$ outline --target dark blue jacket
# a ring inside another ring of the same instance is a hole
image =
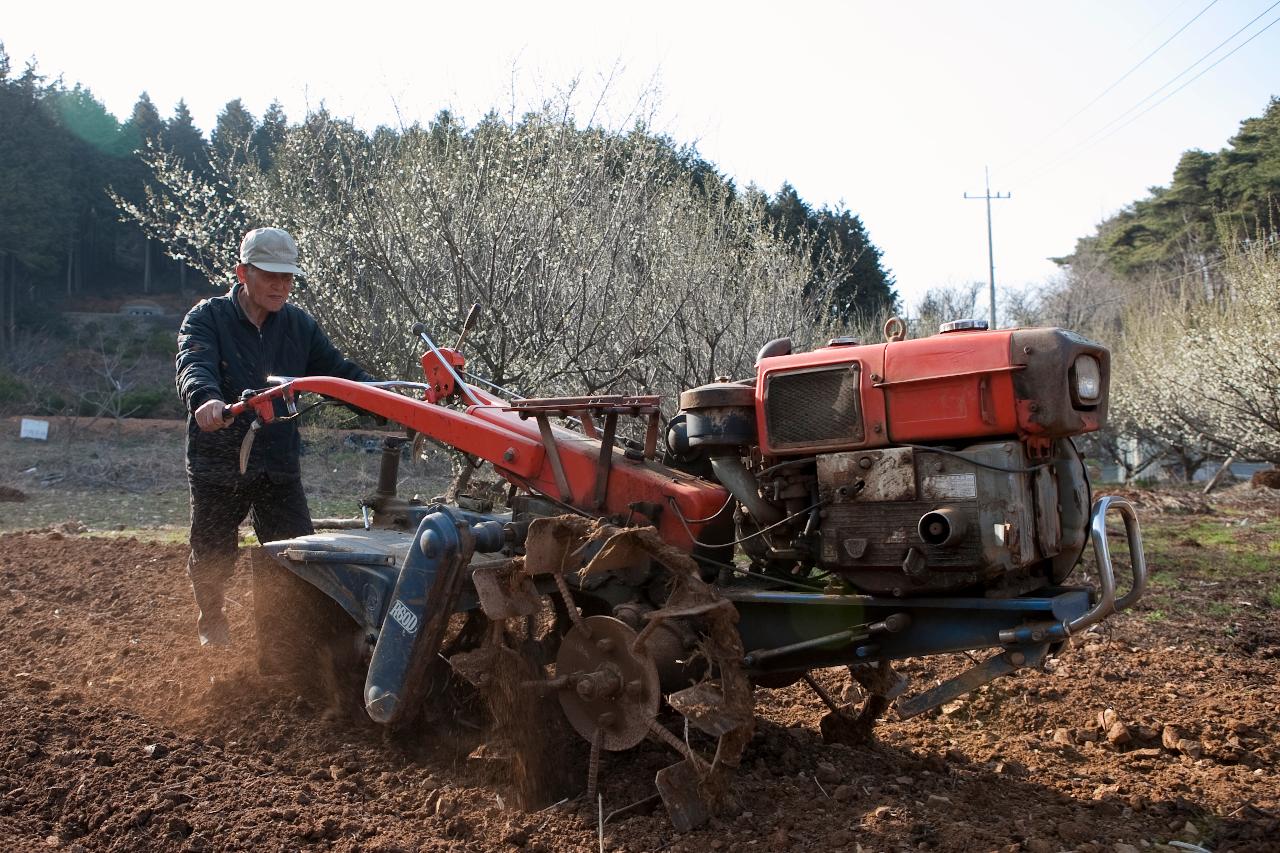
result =
[[[240,445],[253,417],[245,413],[227,428],[211,432],[199,431],[193,412],[207,400],[238,401],[243,390],[266,388],[268,376],[329,375],[366,382],[373,378],[336,349],[312,317],[294,305],[286,304],[280,311],[268,314],[260,330],[247,317],[237,299],[241,286],[237,283],[228,294],[202,301],[190,310],[180,326],[176,364],[177,389],[188,413],[186,463],[189,476],[229,483],[238,480]],[[295,420],[276,420],[258,430],[245,474],[267,473],[273,480],[281,481],[299,477],[300,438]]]

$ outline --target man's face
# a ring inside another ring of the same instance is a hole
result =
[[[294,274],[268,272],[250,264],[240,264],[237,268],[237,275],[244,288],[247,299],[252,306],[270,313],[280,311],[288,300],[294,283]]]

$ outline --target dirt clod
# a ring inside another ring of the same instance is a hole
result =
[[[1199,759],[1203,754],[1203,745],[1198,741],[1186,738],[1182,738],[1177,741],[1176,745],[1177,751],[1193,759]]]
[[[843,775],[833,764],[826,762],[818,762],[815,773],[817,780],[821,783],[829,783],[833,784],[838,783],[843,780]]]
[[[1133,738],[1127,726],[1123,723],[1117,721],[1111,725],[1107,732],[1107,741],[1114,746],[1122,746],[1131,742]]]

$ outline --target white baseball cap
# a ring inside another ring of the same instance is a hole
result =
[[[268,272],[302,275],[302,271],[297,267],[298,251],[296,243],[289,233],[279,228],[258,228],[248,232],[243,238],[240,248],[240,262],[251,265]]]

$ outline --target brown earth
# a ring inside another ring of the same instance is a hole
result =
[[[395,739],[356,715],[327,713],[325,705],[255,674],[251,588],[244,564],[229,595],[235,650],[211,655],[196,648],[184,550],[176,545],[78,536],[71,530],[0,535],[0,848],[7,850],[309,850],[372,851],[487,850],[587,851],[600,849],[596,806],[574,799],[533,813],[516,809],[499,760],[486,756],[474,731],[441,723]],[[1179,583],[1160,588],[1160,597],[1078,638],[1045,668],[999,681],[925,718],[882,724],[877,742],[865,747],[824,746],[819,735],[820,701],[801,686],[756,693],[761,723],[736,780],[743,811],[686,835],[674,834],[662,809],[612,819],[602,827],[604,849],[635,851],[898,850],[1127,851],[1144,849],[1271,850],[1280,850],[1280,634],[1276,606],[1254,579],[1209,579],[1189,562]],[[645,745],[631,752],[605,755],[600,772],[604,813],[649,796],[654,772],[674,760],[664,747]],[[905,662],[916,690],[968,663],[954,657]],[[1186,519],[1157,554],[1192,554],[1210,540]],[[1210,521],[1230,527],[1246,522],[1274,531],[1275,501]],[[849,687],[846,673],[832,670],[819,676],[837,695]]]

